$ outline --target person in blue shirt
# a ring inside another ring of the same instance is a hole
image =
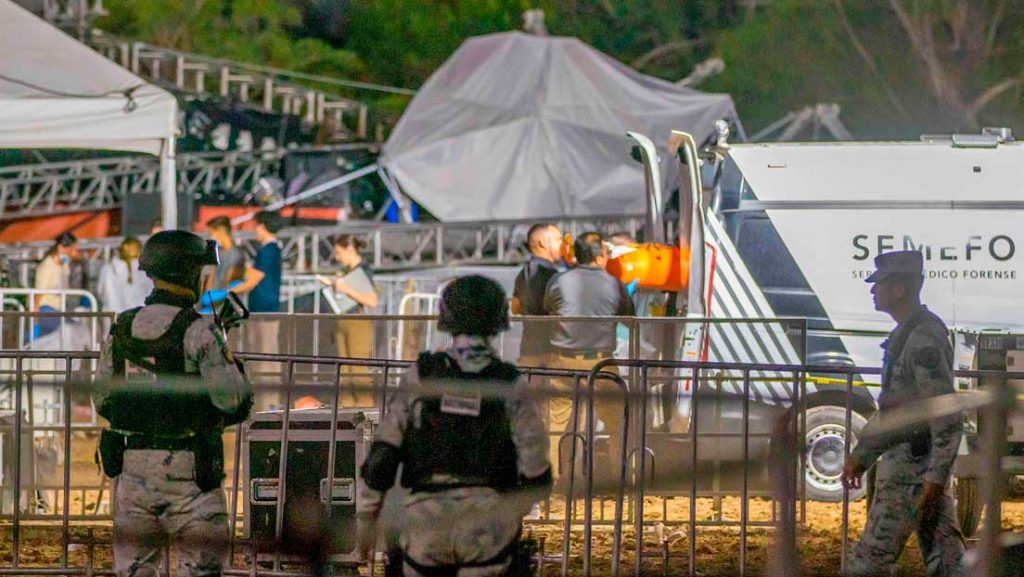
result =
[[[228,290],[238,294],[248,294],[248,309],[256,315],[244,325],[244,351],[256,353],[277,353],[281,351],[278,340],[279,320],[260,317],[260,313],[280,313],[280,290],[282,275],[282,253],[276,234],[282,227],[282,221],[277,213],[264,211],[257,214],[255,218],[256,223],[255,234],[260,245],[252,265],[246,266],[246,273],[242,283]],[[279,391],[258,393],[256,397],[256,409],[261,410],[281,407],[281,396]],[[261,374],[280,371],[279,363],[255,363],[250,363],[250,376],[257,380]]]
[[[260,245],[252,265],[247,266],[244,281],[230,291],[239,294],[248,294],[248,309],[254,313],[275,313],[280,311],[280,289],[282,274],[282,263],[281,250],[276,234],[282,227],[281,219],[277,213],[263,211],[257,214],[255,218],[256,223],[255,236]]]

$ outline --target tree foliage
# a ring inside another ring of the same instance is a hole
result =
[[[749,133],[788,113],[819,101],[841,104],[843,120],[858,138],[915,137],[920,133],[971,130],[988,125],[1010,125],[1023,132],[1024,48],[1024,3],[1014,0],[777,0],[766,2],[725,0],[347,0],[107,0],[111,17],[100,24],[111,32],[177,48],[292,69],[416,88],[469,36],[520,28],[522,11],[536,7],[544,9],[551,34],[576,36],[640,71],[677,82],[703,60],[718,56],[726,62],[725,72],[705,82],[700,89],[732,93]]]
[[[105,6],[111,15],[99,24],[112,33],[145,41],[161,46],[253,63],[324,75],[351,78],[368,78],[362,62],[354,52],[336,47],[323,40],[301,35],[302,14],[297,6],[282,0],[128,0],[107,0]]]

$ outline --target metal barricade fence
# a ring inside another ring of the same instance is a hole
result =
[[[804,517],[794,510],[803,503],[804,477],[792,473],[803,469],[804,451],[774,452],[758,458],[750,442],[779,432],[758,433],[751,430],[753,408],[765,402],[751,393],[761,374],[776,379],[788,374],[793,398],[771,409],[786,419],[789,435],[798,438],[806,431],[807,376],[814,373],[845,381],[844,417],[847,431],[852,423],[855,382],[865,375],[878,374],[877,368],[811,366],[806,364],[693,362],[641,359],[605,359],[589,370],[525,369],[529,379],[571,378],[573,382],[573,428],[557,437],[561,448],[571,439],[572,464],[581,445],[584,466],[582,573],[592,574],[593,530],[602,520],[593,518],[595,502],[604,513],[601,493],[614,492],[613,537],[610,572],[618,574],[624,526],[632,523],[636,541],[633,572],[639,574],[649,556],[644,536],[657,528],[643,511],[649,485],[669,478],[688,498],[686,518],[679,520],[687,530],[689,572],[697,574],[699,530],[734,522],[739,530],[738,574],[748,574],[748,532],[758,524],[749,517],[753,469],[772,463],[786,486],[772,494],[771,521],[759,525],[774,526],[786,541],[775,550],[795,556],[796,523]],[[4,452],[4,462],[15,464],[3,485],[12,495],[13,510],[0,518],[12,526],[12,566],[0,568],[0,574],[52,573],[65,574],[104,574],[90,564],[84,568],[68,566],[71,522],[109,520],[101,505],[109,490],[104,481],[84,487],[72,483],[72,399],[76,385],[94,370],[95,352],[3,351],[0,360],[10,361],[0,373],[10,385],[6,403],[14,417],[3,431],[15,441]],[[279,367],[254,375],[259,390],[279,389],[285,393],[284,406],[291,407],[292,394],[309,391],[329,395],[328,403],[337,417],[338,398],[345,390],[343,367],[371,368],[371,385],[381,389],[381,406],[385,406],[388,389],[410,365],[409,360],[359,359],[299,355],[243,354],[249,363],[270,363]],[[717,492],[704,487],[709,476],[700,465],[708,444],[716,452],[725,438],[740,439],[739,520],[698,519],[699,500]],[[618,482],[595,488],[598,432],[594,400],[602,396],[595,387],[598,378],[611,379],[621,391],[624,411],[621,451],[607,461],[619,474]],[[62,480],[57,485],[25,484],[23,435],[61,434],[63,457]],[[689,413],[681,416],[686,427],[665,433],[649,431],[647,410],[654,395],[651,390],[667,379],[688,382],[691,389]],[[59,523],[61,534],[60,567],[23,568],[17,555],[24,521]],[[63,387],[61,426],[37,425],[24,417],[39,376],[55,380]],[[569,574],[574,551],[569,538],[576,516],[575,466],[569,466],[562,530],[561,574]],[[658,436],[690,442],[683,446],[690,467],[672,468],[656,458],[657,473],[647,471],[652,442]],[[725,399],[740,403],[741,431],[708,430],[702,406],[721,403]],[[239,482],[242,434],[236,428],[232,442],[234,458],[225,490],[231,502],[232,536],[237,536],[238,502],[247,489]],[[22,495],[40,489],[53,490],[53,513],[22,511]],[[276,528],[280,530],[287,464],[284,459],[291,408],[283,412],[281,460]],[[849,545],[849,494],[844,489],[841,504],[841,547],[838,569],[846,568]],[[1024,374],[958,371],[957,378],[1024,379]],[[586,401],[587,419],[582,436],[577,428],[581,402]],[[93,493],[82,495],[79,513],[73,514],[72,489]],[[233,568],[231,574],[268,573],[253,565],[244,570]],[[42,359],[59,362],[37,371],[31,363]],[[841,446],[844,459],[851,449],[848,435]],[[557,523],[549,500],[545,520]],[[666,563],[673,556],[666,545],[659,557]],[[277,556],[269,573],[281,572],[281,558]],[[722,391],[722,384],[739,381],[738,389]],[[991,499],[998,498],[998,492],[990,486],[985,494]],[[792,569],[792,559],[783,555],[783,565]],[[332,436],[336,434],[337,419],[332,417]],[[987,462],[999,464],[998,454]],[[95,507],[86,506],[95,494]]]
[[[437,303],[435,294],[404,294],[399,304],[406,314],[391,314],[257,313],[230,335],[234,350],[241,352],[413,359],[416,352],[444,347],[449,341],[446,335],[436,330],[436,315],[429,310]],[[728,361],[801,362],[805,354],[806,323],[803,319],[780,318],[720,319],[686,319],[675,317],[580,317],[512,316],[510,329],[493,341],[502,358],[515,361],[520,355],[524,331],[532,324],[546,334],[560,323],[591,326],[596,330],[614,332],[615,348],[613,355],[619,358],[678,358],[682,353],[682,337],[686,323],[707,325],[712,337],[706,355],[713,360]],[[91,309],[87,311],[51,313],[0,311],[0,334],[4,335],[1,348],[11,350],[45,346],[46,350],[98,350],[107,332],[113,313],[98,313]],[[363,355],[344,354],[338,347],[339,328],[348,323],[373,323],[373,330],[366,335],[371,344]],[[18,326],[32,327],[40,318],[58,318],[65,330],[45,344],[26,339],[27,332],[13,329]],[[246,338],[264,325],[271,325],[270,339]],[[70,330],[76,324],[85,328],[79,332]]]
[[[82,381],[75,374],[75,362],[91,366],[80,366],[79,370],[90,374],[95,370],[90,364],[99,356],[93,352],[0,351],[0,359],[12,361],[0,374],[7,385],[7,422],[1,429],[4,437],[3,490],[0,494],[0,519],[11,519],[11,568],[0,567],[0,573],[18,572],[22,521],[42,520],[48,516],[32,514],[22,508],[30,510],[33,500],[44,491],[54,490],[54,502],[60,497],[60,569],[68,569],[71,520],[89,519],[89,515],[71,515],[71,475],[72,407],[73,383]],[[33,393],[33,379],[38,376],[58,379],[63,388],[62,401],[63,422],[60,426],[34,425],[31,421],[33,410],[25,414],[26,396],[30,407]],[[32,448],[36,432],[46,435],[61,434],[63,468],[61,482],[55,486],[37,483],[35,476],[36,468],[31,458],[26,459],[25,450]],[[54,361],[41,370],[34,369],[32,362],[37,360]],[[86,488],[82,488],[82,508],[84,514]],[[86,573],[85,569],[68,573]],[[105,490],[101,484],[99,491]]]
[[[64,360],[63,374],[65,425],[61,427],[34,424],[23,419],[14,419],[4,436],[20,439],[58,432],[62,433],[63,463],[63,482],[56,486],[36,484],[34,467],[14,466],[11,470],[12,479],[4,478],[5,496],[8,490],[15,505],[0,517],[0,523],[9,522],[11,526],[11,566],[0,566],[0,574],[107,574],[94,565],[93,550],[109,546],[109,540],[91,538],[82,543],[89,548],[90,554],[85,567],[68,566],[69,545],[81,544],[70,536],[71,522],[90,522],[100,527],[109,527],[113,509],[112,487],[105,477],[97,484],[83,484],[81,467],[73,467],[71,413],[75,385],[88,382],[98,355],[94,352],[62,353],[26,352],[3,352],[0,357],[14,359],[14,371],[6,375],[11,382],[11,402],[14,415],[22,414],[32,395],[31,371],[24,366],[32,360],[43,358]],[[284,499],[287,494],[289,422],[297,409],[291,408],[296,397],[303,393],[328,394],[331,408],[331,426],[328,447],[327,487],[332,487],[340,397],[350,384],[345,381],[343,369],[357,367],[372,369],[373,389],[382,393],[378,410],[386,406],[388,393],[411,364],[407,361],[338,358],[264,354],[239,354],[248,363],[269,363],[277,366],[256,376],[253,384],[258,396],[270,390],[284,393],[275,527],[277,535],[281,533],[284,520]],[[593,475],[594,420],[592,416],[584,436],[577,428],[583,389],[594,386],[586,371],[523,368],[526,379],[564,378],[573,380],[573,415],[571,429],[560,435],[558,439],[572,439],[570,451],[574,461],[578,449],[583,451],[584,469],[589,480]],[[249,486],[241,482],[244,428],[234,426],[225,433],[231,453],[224,490],[229,503],[232,552],[240,550],[253,551],[253,543],[239,537],[240,502],[248,503]],[[28,521],[59,526],[61,548],[59,566],[22,565],[19,554],[22,544],[23,524]],[[564,548],[562,555],[547,559],[561,559],[563,574],[567,574],[571,554],[569,537],[576,492],[575,467],[569,467],[563,526]],[[37,512],[19,496],[32,496],[42,490],[51,491],[62,504]],[[275,551],[271,568],[265,571],[254,566],[244,569],[232,568],[226,574],[282,574],[282,557],[280,551]],[[620,516],[624,505],[626,470],[622,465],[616,490],[616,516]],[[628,417],[630,398],[624,381],[618,375],[606,374],[599,377],[610,379],[623,393],[623,413]],[[26,446],[16,442],[7,458],[16,464],[24,461]],[[91,366],[75,375],[72,361],[89,361]],[[78,511],[72,506],[71,496],[76,489],[83,493]],[[628,428],[622,431],[620,462],[624,463]],[[95,438],[82,438],[79,442],[95,449]],[[548,498],[546,522],[558,522],[550,516],[552,501]],[[101,427],[78,431],[96,436]],[[96,505],[87,508],[86,492]],[[621,542],[621,526],[616,532],[616,543]],[[586,519],[591,518],[590,506],[586,505]]]
[[[732,399],[741,403],[743,429],[740,434],[742,445],[739,533],[738,575],[748,575],[747,542],[749,528],[750,465],[756,463],[750,452],[750,422],[752,373],[759,371],[790,374],[796,394],[788,410],[780,412],[772,435],[776,448],[766,460],[774,479],[772,489],[772,525],[776,527],[776,556],[771,574],[797,575],[799,551],[796,540],[796,525],[802,516],[795,509],[803,501],[801,476],[792,473],[803,469],[805,454],[797,445],[806,428],[806,376],[812,373],[844,379],[846,393],[844,407],[846,427],[849,431],[852,416],[856,411],[852,402],[855,378],[881,373],[879,368],[739,363],[710,363],[609,359],[596,364],[591,375],[603,370],[629,367],[641,370],[640,381],[633,387],[642,403],[649,398],[650,384],[648,373],[655,368],[688,371],[694,386],[693,405],[688,430],[683,434],[691,443],[689,475],[685,482],[689,485],[688,550],[688,575],[698,575],[697,553],[698,527],[719,524],[714,522],[703,523],[697,519],[698,485],[702,476],[699,466],[699,444],[723,435],[716,432],[704,432],[700,426],[698,405],[708,401],[722,401],[700,394],[701,383],[719,380],[721,375],[704,375],[708,371],[733,371],[741,373],[742,393]],[[957,370],[954,375],[959,379],[988,379],[1001,385],[1003,389],[990,392],[971,402],[951,401],[953,408],[944,408],[947,414],[973,408],[983,408],[989,421],[989,438],[984,443],[983,493],[988,511],[998,511],[1001,500],[1000,473],[1003,455],[996,431],[1005,431],[1007,415],[1023,391],[1007,386],[1008,381],[1024,379],[1024,372],[976,371]],[[640,509],[635,516],[637,545],[634,574],[640,575],[645,556],[643,532],[647,523],[642,510],[645,493],[644,459],[635,460],[634,502]],[[984,565],[977,575],[998,575],[999,523],[989,520],[980,545],[981,553],[976,557]],[[850,548],[850,490],[843,488],[841,505],[841,545],[838,571],[842,574],[847,570]],[[641,439],[634,451],[644,454],[649,448],[641,420]],[[842,445],[843,465],[853,448],[847,436]],[[919,419],[926,422],[930,413],[924,413]],[[669,556],[667,549],[663,554],[666,560]]]
[[[96,314],[99,310],[98,299],[89,291],[77,289],[44,289],[5,287],[0,287],[0,299],[3,303],[2,310],[6,311],[9,304],[22,313],[26,308],[35,309],[35,299],[43,297],[51,297],[59,300],[59,305],[54,312],[37,312],[18,316],[16,348],[21,349],[28,347],[50,350],[75,350],[79,348],[78,343],[96,343],[100,337],[100,323]],[[68,324],[77,320],[86,320],[87,335],[76,334],[76,328]],[[0,315],[0,335],[4,334],[4,315]],[[51,320],[57,325],[52,327],[42,327],[47,320]],[[92,313],[91,317],[78,313]],[[49,329],[45,334],[42,329]]]

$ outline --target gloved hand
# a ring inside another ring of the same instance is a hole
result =
[[[636,291],[638,287],[639,282],[640,278],[638,278],[625,285],[625,289],[628,296],[633,296]]]
[[[356,550],[360,564],[369,561],[373,551],[377,535],[377,514],[364,512],[357,514],[357,527]]]
[[[201,295],[200,301],[202,310],[201,309],[201,314],[212,314],[212,308],[214,304],[223,301],[228,296],[228,289],[211,289]]]

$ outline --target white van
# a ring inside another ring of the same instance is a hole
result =
[[[729,147],[719,178],[710,189],[714,211],[776,315],[806,317],[813,328],[889,332],[894,324],[888,316],[874,310],[865,278],[873,271],[873,258],[881,253],[896,250],[921,250],[926,262],[922,300],[952,328],[975,330],[994,328],[1017,330],[1024,328],[1024,313],[1017,303],[1024,290],[1024,233],[1021,228],[1024,205],[1024,146],[1007,140],[1008,132],[947,138],[934,137],[918,142],[737,145]],[[875,339],[841,335],[838,339],[811,339],[808,348],[808,363],[877,366],[882,358]]]
[[[805,343],[796,343],[779,329],[755,335],[741,324],[709,327],[707,361],[878,367],[881,363],[881,343],[895,325],[887,315],[874,310],[867,279],[877,254],[897,250],[921,250],[925,259],[924,302],[956,331],[995,329],[1024,332],[1024,312],[1016,303],[1024,288],[1024,233],[1021,228],[1024,202],[1024,145],[1014,143],[1007,129],[993,129],[977,135],[923,137],[920,142],[771,143],[710,146],[701,153],[701,192],[689,204],[703,207],[704,276],[710,317],[737,320],[771,317],[806,318],[808,333]],[[813,376],[807,389],[806,476],[808,497],[826,500],[839,500],[845,426],[845,383]],[[876,407],[878,377],[858,376],[852,404],[854,437]],[[789,403],[792,387],[754,383],[751,396],[768,405]],[[706,422],[720,422],[722,430],[740,431],[739,415],[705,405],[700,414],[702,431]],[[644,149],[649,198],[660,198],[657,173],[652,174],[653,145]],[[675,411],[688,424],[692,398],[687,390],[675,390]],[[768,422],[768,418],[751,409],[751,431]],[[728,459],[719,443],[712,443],[715,459]],[[970,349],[958,367],[970,368]],[[679,182],[687,190],[685,165]],[[643,149],[646,139],[634,137]]]

